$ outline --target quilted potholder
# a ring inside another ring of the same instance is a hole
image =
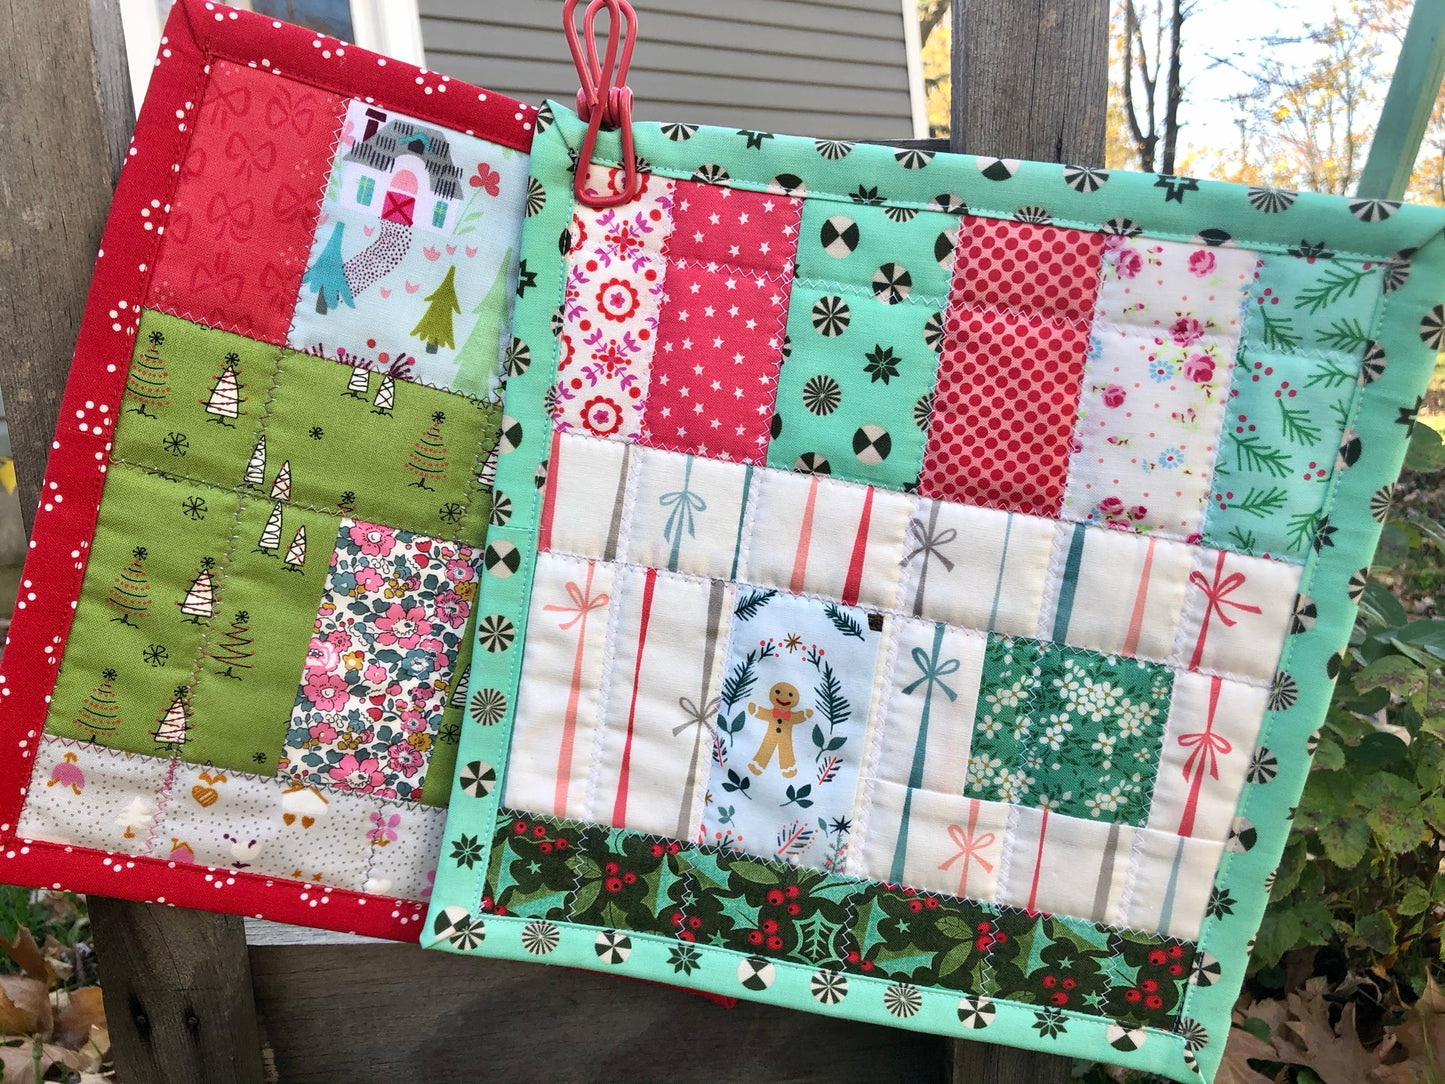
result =
[[[636,124],[643,187],[635,201],[604,211],[574,202],[571,170],[584,126],[554,103],[539,116],[495,496],[468,705],[426,942],[445,949],[615,971],[803,1009],[1111,1061],[1193,1082],[1213,1077],[1236,995],[1377,535],[1442,331],[1443,212],[1391,203],[678,125]],[[613,191],[619,171],[593,166],[589,185]]]
[[[535,109],[297,27],[199,0],[175,3],[103,240],[60,419],[0,683],[5,712],[0,878],[409,938],[428,894],[458,739],[499,415],[498,371],[514,284]]]

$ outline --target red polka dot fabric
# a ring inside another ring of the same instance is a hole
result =
[[[1087,343],[1087,330],[1039,318],[954,308],[947,317],[945,350],[942,356],[919,491],[924,496],[1044,516],[1057,516],[1061,507]]]
[[[954,295],[956,302],[966,307],[998,307],[1017,312],[1028,311],[1080,321],[1092,320],[1099,283],[1104,237],[1100,234],[1052,226],[968,216],[964,217]]]

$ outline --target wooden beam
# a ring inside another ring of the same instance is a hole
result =
[[[113,188],[128,144],[133,117],[123,36],[117,0],[0,0],[0,140],[6,147],[5,213],[0,219],[0,311],[10,347],[0,353],[0,390],[4,393],[25,528],[31,527],[58,409]],[[90,914],[117,1068],[123,1079],[181,1084],[260,1084],[264,1077],[241,920],[91,896]]]
[[[1102,166],[1104,158],[1108,72],[1109,0],[953,0],[952,87],[950,149],[981,155]],[[1072,1078],[1071,1059],[961,1040],[954,1043],[953,1084],[1067,1084]]]
[[[110,63],[97,63],[93,54],[88,0],[55,0],[39,5],[23,0],[0,1],[0,116],[0,140],[6,148],[4,214],[0,219],[0,323],[5,327],[8,348],[0,352],[0,390],[4,394],[25,526],[30,528],[64,383],[115,178],[105,118],[97,88],[100,70],[111,71]]]
[[[90,916],[99,962],[99,974],[118,1076],[125,1081],[164,1081],[168,1084],[265,1084],[256,1012],[251,996],[251,974],[241,918],[91,897]],[[318,1025],[313,1037],[322,1048],[329,1029]]]
[[[987,156],[1101,166],[1105,144],[1109,10],[1108,0],[953,0],[952,149]]]
[[[946,1042],[926,1034],[740,1002],[730,1010],[688,991],[585,971],[424,951],[412,945],[253,945],[250,950],[257,1000],[278,1080],[452,1081],[477,1079],[482,1064],[496,1081],[623,1081],[662,1079],[723,1084],[783,1080],[796,1084],[940,1084],[947,1079]],[[346,1020],[344,1051],[329,1040]]]

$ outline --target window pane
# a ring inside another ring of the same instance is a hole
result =
[[[252,9],[256,12],[297,24],[319,31],[327,35],[349,41],[353,40],[354,33],[349,0],[252,0]]]

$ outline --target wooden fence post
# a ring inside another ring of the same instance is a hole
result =
[[[1103,166],[1108,76],[1109,0],[953,0],[950,149],[989,156]],[[966,1041],[954,1042],[953,1084],[1069,1084],[1073,1063],[1065,1058]]]
[[[0,386],[5,398],[25,527],[31,527],[54,425],[114,184],[129,138],[133,118],[123,35],[117,0],[0,0],[0,141],[5,145],[5,214],[0,217],[0,305],[4,313],[6,348],[0,351]],[[246,944],[240,919],[90,896],[89,904],[109,1026],[120,1079],[171,1084],[259,1084],[264,1079]]]

